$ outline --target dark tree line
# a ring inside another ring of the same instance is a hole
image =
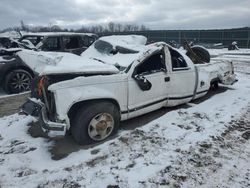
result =
[[[123,24],[111,22],[110,22],[106,25],[100,25],[88,26],[83,26],[79,29],[75,31],[80,32],[87,32],[98,33],[115,32],[120,32],[137,31],[143,31],[148,30],[150,29],[143,25],[131,24]]]
[[[14,31],[12,30],[19,32],[21,31],[32,32],[78,32],[98,33],[113,32],[120,32],[137,31],[141,31],[150,30],[145,25],[129,24],[125,24],[110,22],[108,24],[104,25],[100,24],[91,26],[83,26],[79,29],[64,29],[56,25],[49,24],[48,26],[34,26],[26,25],[22,19],[20,22],[20,26],[12,27],[1,30],[0,29],[0,33],[10,31]]]

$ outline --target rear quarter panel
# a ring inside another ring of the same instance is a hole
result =
[[[200,64],[195,65],[198,69],[199,78],[197,92],[207,89],[207,91],[210,87],[210,84],[212,80],[217,79],[223,84],[229,84],[224,81],[226,77],[231,75],[233,74],[232,69],[233,71],[231,62],[227,61],[212,61],[212,62],[205,64]]]

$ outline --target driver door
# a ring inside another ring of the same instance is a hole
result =
[[[134,69],[134,72],[132,76],[128,81],[128,107],[129,115],[128,113],[129,118],[130,118],[158,109],[167,104],[168,97],[167,93],[169,85],[170,78],[167,72],[166,64],[165,59],[165,54],[163,50],[155,52],[148,57]],[[142,85],[143,84],[149,81],[149,85],[143,89],[136,78],[142,79],[141,80]]]

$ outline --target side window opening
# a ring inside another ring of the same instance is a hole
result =
[[[169,48],[169,49],[171,56],[172,66],[173,70],[176,68],[186,68],[188,67],[186,62],[182,55],[180,53],[173,49]]]
[[[87,37],[85,36],[83,36],[82,38],[81,36],[82,43],[81,47],[82,46],[88,47],[89,46],[89,42]]]
[[[137,67],[137,71],[136,71],[137,73],[135,74],[140,74],[151,73],[158,72],[166,69],[165,65],[165,61],[164,56],[161,52],[159,53],[153,54],[153,55],[145,60],[142,64]]]
[[[95,38],[93,37],[88,36],[88,40],[89,44],[88,43],[89,46],[95,42]]]
[[[81,46],[84,47],[89,47],[95,40],[93,37],[89,36],[86,35],[86,36],[81,37],[81,44],[82,42]]]
[[[70,36],[68,37],[63,37],[63,42],[66,50],[67,49],[73,49],[80,48],[79,38],[76,36]]]
[[[42,50],[47,51],[53,51],[60,50],[59,39],[58,37],[51,37],[47,38],[44,42],[43,47],[42,45]]]

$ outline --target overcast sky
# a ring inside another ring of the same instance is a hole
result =
[[[250,26],[250,0],[0,0],[0,29],[20,25],[20,20],[23,20],[25,24],[46,26],[50,24],[54,25],[55,24],[60,26],[63,28],[79,28],[83,25],[105,24],[111,21],[117,23],[130,23],[143,24],[151,29],[202,29],[225,28],[230,28]]]

